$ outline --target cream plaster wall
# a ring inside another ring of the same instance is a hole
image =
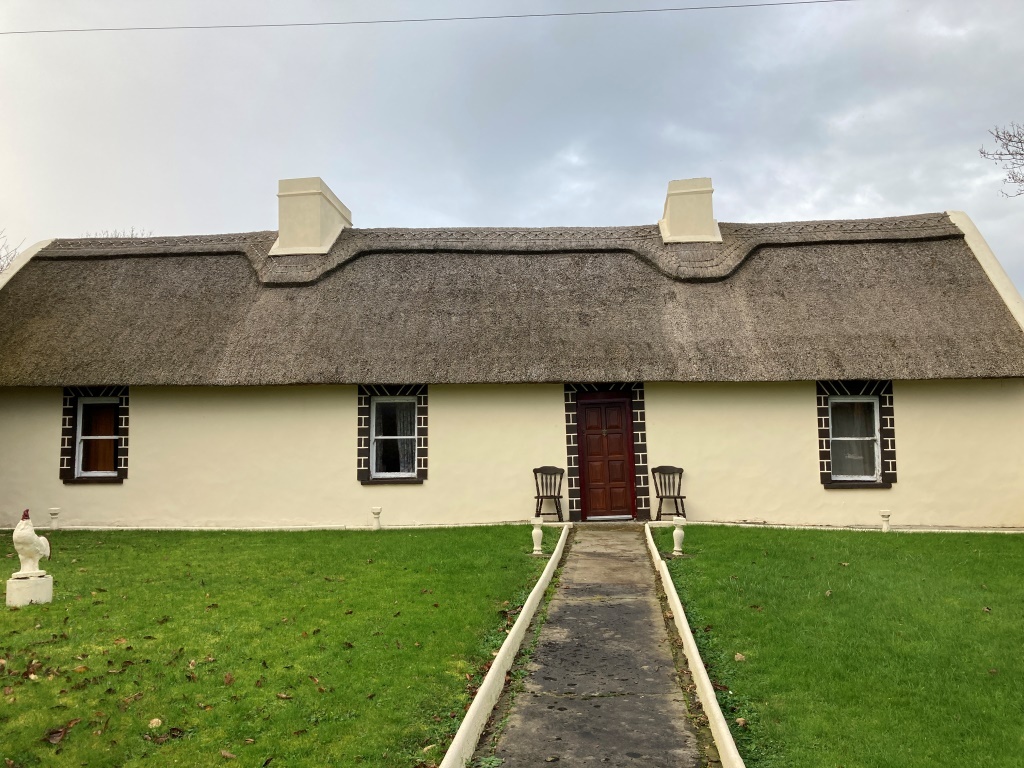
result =
[[[129,478],[121,485],[64,485],[58,477],[61,394],[59,389],[0,389],[0,527],[13,526],[22,508],[32,508],[38,522],[47,520],[46,508],[61,507],[60,525],[136,527],[225,527],[370,526],[372,506],[381,506],[384,526],[525,520],[533,515],[533,466],[565,463],[563,394],[561,385],[478,385],[429,387],[429,479],[421,485],[362,486],[356,479],[356,392],[353,386],[251,388],[177,388],[131,387]]]
[[[893,382],[898,480],[891,489],[825,490],[819,482],[814,383],[648,383],[646,391],[649,465],[683,465],[688,516],[694,520],[812,525],[880,525],[880,509],[891,510],[893,526],[1023,527],[1024,518],[1024,380],[989,380]]]
[[[59,389],[0,389],[0,527],[13,527],[21,510],[29,506],[43,525],[48,507],[60,507],[63,526],[216,527],[370,526],[372,506],[381,506],[384,526],[525,520],[533,515],[532,467],[544,464],[565,465],[562,385],[432,385],[429,390],[429,478],[423,485],[363,486],[356,479],[356,388],[349,386],[254,388],[131,388],[129,477],[123,485],[64,485],[58,478],[61,397]],[[649,463],[684,465],[688,514],[694,520],[812,525],[879,525],[879,509],[890,509],[894,526],[1024,527],[1024,380],[962,381],[894,382],[898,477],[893,489],[824,490],[818,479],[814,383],[646,384]]]

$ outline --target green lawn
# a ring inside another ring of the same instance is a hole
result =
[[[684,550],[694,557],[671,561],[669,566],[712,679],[724,688],[718,697],[749,768],[771,766],[904,768],[972,765],[1020,767],[1024,756],[1024,536],[999,534],[954,534],[815,531],[689,526]],[[659,550],[671,550],[671,530],[655,530]]]
[[[197,766],[231,764],[250,766],[412,766],[438,763],[491,657],[546,562],[531,556],[530,530],[526,525],[476,528],[369,532],[51,532],[54,560],[42,564],[55,578],[54,603],[0,612],[0,758],[15,766]],[[18,566],[8,534],[0,544],[0,560],[12,573]],[[550,552],[558,531],[545,529],[545,545]]]

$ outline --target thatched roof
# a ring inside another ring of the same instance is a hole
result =
[[[1024,376],[1024,335],[963,239],[963,234],[943,213],[893,219],[775,224],[721,224],[723,243],[663,244],[656,226],[558,229],[347,229],[326,256],[269,257],[276,232],[196,237],[58,240],[37,254],[0,292],[0,385],[390,383],[615,381],[762,381],[861,378],[911,379]]]

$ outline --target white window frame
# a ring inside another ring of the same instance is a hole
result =
[[[418,438],[418,399],[416,395],[410,396],[370,396],[370,455],[369,462],[370,478],[375,479],[402,478],[417,478],[417,467],[416,454],[419,443]],[[414,407],[414,417],[413,434],[409,436],[376,436],[376,405],[383,402],[399,402],[412,403]],[[412,472],[383,473],[375,471],[377,439],[393,440],[398,439],[412,439],[414,448],[413,467]]]
[[[880,398],[876,396],[844,396],[829,396],[829,418],[830,452],[833,456],[836,449],[836,443],[873,440],[874,445],[875,463],[875,475],[838,475],[833,471],[832,480],[842,481],[881,482],[881,446],[880,423]],[[832,428],[834,423],[832,412],[832,403],[849,403],[852,402],[870,402],[874,404],[874,438],[866,438],[834,437]],[[831,466],[835,468],[835,462],[833,457]]]
[[[121,402],[118,397],[79,397],[77,405],[75,442],[75,477],[118,477],[117,464],[117,451],[120,441],[120,435],[116,434],[108,436],[82,436],[83,418],[83,406],[90,404],[113,404],[117,405]],[[83,441],[99,439],[108,440],[112,438],[115,440],[115,466],[113,471],[83,471],[81,466],[83,453],[82,446]],[[120,413],[115,418],[115,432],[119,432]]]

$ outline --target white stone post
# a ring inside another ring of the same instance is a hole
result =
[[[889,510],[881,510],[882,526],[881,528],[882,532],[889,532],[890,528],[890,519],[891,515]]]
[[[533,523],[532,537],[533,545],[533,555],[543,555],[542,546],[543,533],[542,528],[542,522],[538,520]]]
[[[58,529],[58,519],[60,512],[60,508],[49,508],[48,510],[50,518],[50,529]]]
[[[371,507],[371,512],[373,517],[372,528],[374,530],[379,530],[382,528],[380,518],[382,511],[382,507]]]
[[[682,550],[685,534],[684,530],[685,520],[684,518],[677,517],[674,522],[673,539],[673,546],[672,557],[679,557],[683,554]]]

